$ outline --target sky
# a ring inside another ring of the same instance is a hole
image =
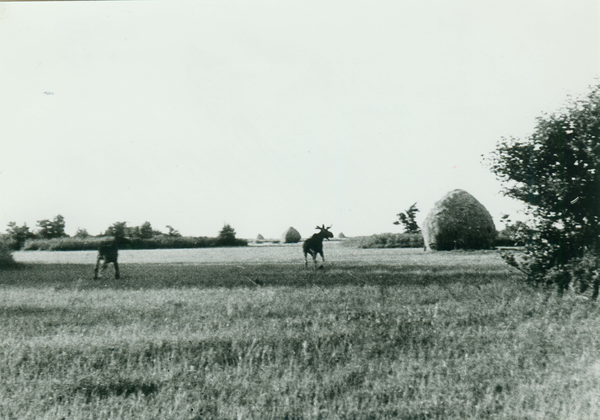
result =
[[[394,224],[398,213],[417,203],[420,224],[438,199],[456,188],[467,190],[487,208],[499,229],[503,213],[518,219],[522,205],[502,195],[500,183],[483,161],[503,138],[527,138],[535,129],[536,117],[559,110],[570,96],[583,96],[600,76],[600,4],[595,0],[427,0],[421,1],[285,0],[0,2],[0,232],[10,221],[36,228],[37,221],[63,215],[70,236],[82,227],[95,236],[117,221],[136,227],[149,220],[154,229],[167,232],[166,224],[189,236],[216,236],[224,224],[230,224],[241,238],[277,238],[291,225],[305,237],[314,234],[316,225],[331,225],[335,235],[356,236],[403,230]]]

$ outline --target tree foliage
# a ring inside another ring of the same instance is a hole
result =
[[[530,228],[522,221],[518,220],[513,223],[509,218],[510,216],[506,214],[499,221],[505,225],[504,229],[498,232],[498,235],[496,239],[496,246],[525,246],[524,238],[530,237]]]
[[[144,239],[148,239],[153,237],[155,234],[150,223],[151,222],[146,221],[145,223],[140,226],[140,238]]]
[[[221,246],[225,246],[236,245],[237,242],[236,237],[236,233],[234,229],[229,224],[225,224],[219,233],[217,240],[217,244]]]
[[[168,228],[167,236],[172,237],[180,237],[182,236],[178,230],[175,229],[170,225],[165,226]]]
[[[36,235],[43,239],[50,239],[64,237],[68,236],[65,232],[65,226],[66,226],[64,217],[61,215],[57,215],[52,221],[45,219],[37,221],[37,225],[39,229]]]
[[[416,213],[420,211],[416,206],[416,201],[409,209],[396,215],[400,219],[392,223],[396,225],[402,224],[404,229],[404,233],[419,233],[420,229],[416,221]]]
[[[112,236],[118,239],[121,239],[126,237],[127,222],[116,222],[108,228],[105,234],[105,236]]]
[[[85,228],[78,228],[76,233],[75,233],[74,237],[79,238],[86,238],[90,236],[88,232]]]
[[[34,234],[28,229],[30,229],[25,222],[23,226],[19,226],[14,222],[9,222],[6,230],[12,242],[12,247],[16,249],[22,248],[26,240],[34,237]]]
[[[573,274],[578,263],[586,260],[586,266],[593,266],[589,259],[598,259],[600,246],[600,86],[591,89],[590,93],[582,100],[571,100],[563,110],[554,114],[546,114],[539,118],[534,133],[527,139],[502,139],[491,159],[491,169],[504,184],[504,194],[527,204],[527,212],[535,225],[529,232],[524,260],[519,263],[513,258],[508,261],[527,274],[530,281],[537,283],[558,284],[561,292],[574,280],[586,282],[597,282],[597,273],[587,279],[575,278]],[[594,293],[597,297],[597,284]]]

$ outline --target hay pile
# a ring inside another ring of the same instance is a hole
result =
[[[262,243],[262,242],[264,239],[263,235],[260,234],[259,233],[253,242],[256,243]]]
[[[282,234],[280,243],[296,243],[300,241],[301,240],[301,236],[299,232],[294,228],[290,227]]]
[[[457,189],[448,193],[437,202],[427,216],[422,227],[422,232],[426,250],[481,249],[492,249],[497,232],[491,216],[485,207],[469,193],[463,190]]]
[[[338,238],[343,239],[347,237],[343,234],[345,233],[340,232],[338,236]]]

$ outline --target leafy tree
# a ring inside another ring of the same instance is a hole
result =
[[[217,240],[217,244],[221,246],[225,246],[236,245],[238,241],[235,236],[236,234],[235,230],[228,224],[225,224],[219,233]]]
[[[165,226],[167,227],[169,231],[168,231],[167,235],[173,237],[180,237],[182,236],[179,231],[173,228],[173,227],[169,225]]]
[[[138,226],[134,227],[125,227],[125,236],[133,238],[141,238],[141,236],[140,227]]]
[[[149,239],[155,236],[154,232],[150,223],[151,222],[146,221],[140,228],[140,237],[143,239]]]
[[[525,244],[524,238],[530,237],[530,229],[527,224],[521,221],[517,221],[511,224],[510,221],[505,218],[500,221],[506,223],[505,228],[499,232],[498,231],[497,243],[499,242],[504,245],[511,246],[524,246]]]
[[[38,236],[44,239],[50,239],[55,238],[66,237],[65,228],[65,221],[63,215],[57,215],[53,221],[46,219],[41,220],[37,221],[37,225],[40,229],[37,233]]]
[[[418,209],[416,206],[417,203],[414,203],[409,209],[396,215],[400,219],[392,223],[396,225],[402,224],[406,233],[419,233],[420,229],[416,221],[416,213],[420,211]]]
[[[17,226],[15,222],[9,222],[7,231],[11,239],[15,245],[14,246],[18,249],[22,248],[26,240],[34,237],[34,234],[30,231],[28,226],[24,222],[23,226]]]
[[[37,235],[43,239],[50,239],[51,237],[52,226],[51,221],[47,219],[45,219],[37,221],[37,225],[39,229],[37,233]]]
[[[504,184],[504,194],[527,204],[527,213],[532,219],[534,226],[529,232],[524,259],[520,263],[512,256],[507,256],[507,261],[527,274],[529,281],[534,283],[557,284],[561,293],[574,280],[579,280],[582,291],[593,283],[594,287],[593,297],[597,298],[599,277],[597,268],[600,264],[600,129],[600,86],[592,88],[587,96],[580,100],[571,100],[562,111],[538,118],[535,132],[527,139],[502,139],[491,158],[491,169]],[[588,278],[573,277],[580,262],[593,269],[587,270]]]
[[[105,234],[105,236],[112,236],[118,239],[121,239],[126,237],[126,231],[127,227],[126,226],[127,222],[116,222],[108,228]]]
[[[59,238],[60,237],[64,237],[68,236],[65,232],[65,228],[66,224],[63,216],[59,214],[59,215],[56,216],[52,222],[52,231],[53,237]]]
[[[85,238],[90,236],[88,232],[85,228],[78,228],[76,233],[75,233],[74,237],[79,238]]]

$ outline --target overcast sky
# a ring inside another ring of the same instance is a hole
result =
[[[481,161],[503,137],[525,137],[534,130],[536,116],[559,109],[569,97],[585,94],[600,74],[600,12],[597,0],[486,0],[364,1],[200,0],[196,1],[34,2],[0,4],[0,232],[12,221],[35,228],[38,220],[64,215],[69,235],[81,227],[96,235],[118,220],[134,227],[148,221],[159,231],[169,224],[185,235],[216,236],[225,223],[232,225],[240,237],[278,237],[290,225],[309,237],[317,224],[333,224],[333,233],[349,236],[401,231],[396,215],[417,201],[421,222],[436,201],[452,189],[465,189],[487,207],[500,229],[500,214],[516,215],[518,204],[500,195],[501,185]]]

